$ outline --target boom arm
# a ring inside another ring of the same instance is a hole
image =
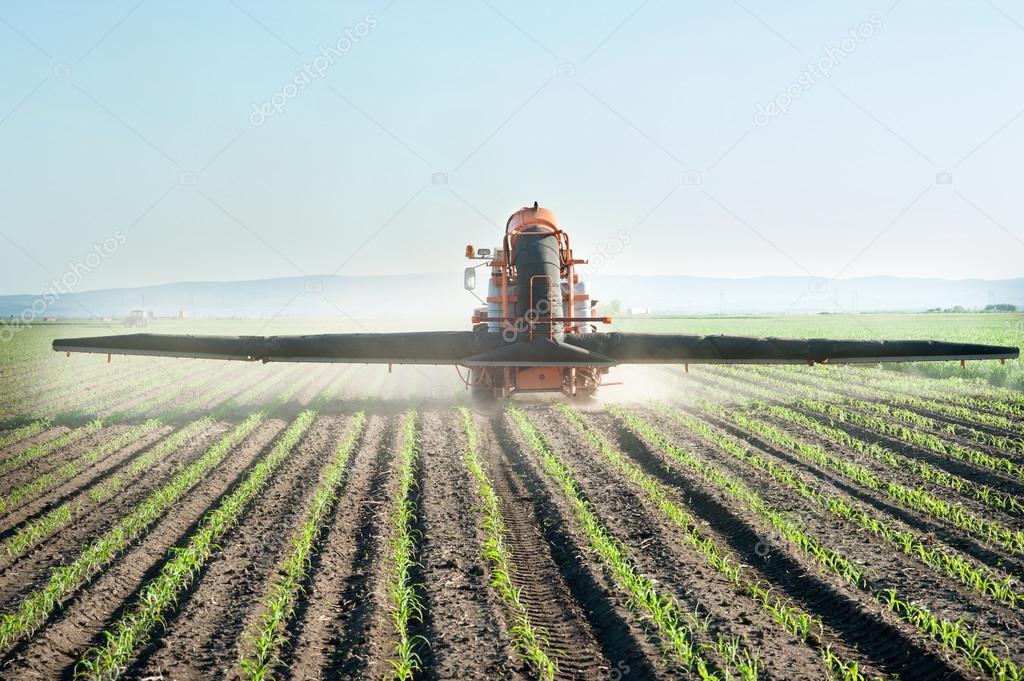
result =
[[[1013,347],[921,340],[868,341],[850,340],[765,338],[717,335],[712,336],[626,333],[568,334],[563,342],[548,339],[507,343],[497,334],[466,332],[421,332],[417,333],[386,333],[330,334],[295,336],[211,336],[134,334],[54,340],[53,351],[133,355],[148,355],[248,361],[419,364],[478,366],[611,366],[617,364],[680,363],[707,364],[746,363],[781,364],[806,363],[866,363],[949,360],[1018,359],[1020,348]]]
[[[619,363],[767,364],[820,363],[832,364],[957,360],[1010,359],[1019,357],[1019,348],[1013,347],[926,340],[855,340],[768,338],[720,335],[702,336],[694,335],[613,333],[567,337],[566,341],[583,348],[612,357]]]
[[[163,356],[231,360],[272,362],[377,363],[408,364],[457,364],[458,360],[481,351],[477,334],[469,332],[376,333],[302,335],[298,336],[224,336],[133,334],[54,340],[53,351],[112,354]]]

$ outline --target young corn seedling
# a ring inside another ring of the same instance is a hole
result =
[[[315,418],[315,411],[308,410],[299,414],[279,438],[270,453],[250,470],[242,483],[222,501],[216,509],[208,514],[184,547],[174,550],[170,559],[163,565],[158,576],[142,587],[134,607],[106,632],[106,644],[89,649],[76,666],[76,677],[111,680],[121,675],[140,647],[150,640],[155,628],[164,625],[166,616],[177,606],[179,595],[193,583],[207,562],[220,548],[218,543],[241,519],[253,500],[267,485],[271,475],[287,460]]]
[[[655,626],[662,638],[664,651],[671,660],[687,671],[705,680],[720,679],[705,657],[702,647],[697,641],[699,629],[688,623],[676,600],[669,594],[659,593],[651,579],[637,571],[629,556],[629,550],[605,528],[592,505],[584,496],[568,469],[555,454],[523,411],[511,406],[507,412],[540,461],[543,470],[553,478],[572,507],[575,515],[591,547],[614,577],[616,583],[626,596],[627,604]]]
[[[792,635],[822,651],[825,647],[823,622],[792,603],[773,595],[773,585],[756,577],[750,567],[741,563],[737,558],[707,535],[696,518],[673,500],[669,489],[644,472],[596,430],[586,423],[578,412],[560,403],[557,408],[569,422],[576,426],[603,456],[622,474],[641,489],[650,503],[660,510],[667,518],[683,531],[683,538],[700,553],[711,567],[724,575],[763,610],[767,612],[786,634]]]
[[[876,515],[859,509],[837,496],[825,494],[803,481],[788,467],[760,456],[699,420],[685,414],[657,405],[661,412],[748,465],[764,472],[818,506],[859,528],[867,531],[935,570],[958,580],[982,594],[1009,605],[1015,605],[1024,595],[1017,592],[1014,579],[973,562],[961,553],[914,532],[898,530]],[[735,413],[733,420],[742,427],[775,444],[784,447],[824,465],[834,457],[766,424]],[[892,483],[883,483],[865,469],[860,469],[861,476],[846,471],[859,468],[842,460],[837,460],[836,468],[862,484],[885,493],[890,486],[904,491],[910,497],[918,490],[908,490]],[[718,405],[703,402],[704,409],[728,420],[728,413]]]
[[[997,679],[1019,679],[1024,672],[1011,659],[1001,657],[993,651],[1006,646],[999,640],[983,641],[975,634],[969,634],[969,629],[963,621],[951,622],[936,616],[923,607],[910,604],[900,599],[895,589],[879,589],[860,571],[856,572],[856,579],[850,579],[850,563],[838,553],[825,547],[793,521],[785,525],[776,522],[777,511],[762,501],[757,493],[737,483],[686,451],[673,445],[668,438],[636,415],[617,408],[609,409],[643,439],[652,443],[667,454],[711,480],[770,522],[800,550],[811,557],[828,571],[846,579],[862,590],[870,594],[896,614],[927,636],[941,643],[948,652],[959,655],[966,664],[982,671]],[[951,630],[957,632],[955,636],[943,633]]]
[[[103,426],[103,422],[99,420],[94,420],[86,424],[63,433],[52,439],[34,444],[0,463],[0,475],[8,473],[19,468],[25,464],[45,456],[58,449],[74,443],[95,432]],[[8,511],[7,504],[0,502],[0,513]]]
[[[397,493],[390,520],[393,531],[388,559],[389,569],[388,591],[390,603],[389,615],[397,638],[394,657],[390,661],[394,678],[401,680],[411,679],[416,671],[421,670],[421,658],[417,650],[419,645],[427,641],[421,636],[411,634],[411,629],[422,620],[423,612],[422,596],[423,586],[412,583],[412,573],[415,563],[414,557],[416,549],[417,532],[414,526],[416,522],[416,506],[412,496],[416,484],[415,477],[419,453],[418,449],[417,416],[414,411],[408,411],[404,417],[401,429],[402,439],[398,454],[399,476]]]
[[[281,668],[280,651],[288,641],[284,631],[294,612],[294,607],[307,579],[307,567],[323,529],[323,525],[336,500],[336,493],[344,479],[347,463],[365,425],[365,414],[361,411],[352,417],[346,433],[310,503],[303,522],[292,541],[292,549],[285,559],[269,592],[263,601],[263,613],[255,630],[247,636],[251,650],[240,661],[240,668],[247,679],[258,680],[270,678]]]
[[[553,681],[557,671],[557,661],[545,648],[546,632],[532,624],[528,610],[512,580],[514,570],[511,552],[506,543],[506,531],[501,510],[501,500],[494,490],[478,456],[479,434],[470,411],[462,406],[460,411],[467,442],[464,458],[467,467],[477,482],[478,493],[482,501],[483,527],[485,538],[481,552],[488,563],[491,577],[490,583],[511,613],[513,622],[509,629],[513,647],[532,669],[539,679]]]
[[[1000,545],[1009,552],[1024,555],[1024,532],[1011,530],[994,521],[978,517],[960,504],[951,504],[919,488],[912,489],[900,484],[883,480],[864,467],[810,446],[797,447],[796,452],[886,495],[903,505],[926,514],[976,536]],[[785,407],[755,401],[751,402],[756,411],[766,412],[825,434],[860,451],[868,448],[869,443],[858,440],[839,429],[821,424],[813,425],[813,421]],[[706,402],[700,402],[703,409],[720,416],[724,413],[722,406]]]

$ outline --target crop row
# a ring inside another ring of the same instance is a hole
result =
[[[419,645],[427,641],[421,636],[413,635],[411,629],[422,620],[424,609],[422,601],[423,586],[413,582],[412,571],[415,565],[417,531],[414,526],[416,522],[416,504],[413,495],[419,452],[417,429],[417,414],[410,410],[404,417],[401,428],[401,443],[398,455],[398,487],[390,517],[392,532],[390,543],[390,553],[387,558],[389,573],[387,588],[390,603],[389,614],[397,639],[394,656],[390,661],[395,678],[402,680],[412,679],[415,672],[421,669],[421,657],[417,650]]]
[[[591,547],[614,577],[616,585],[625,592],[628,604],[654,625],[662,638],[664,653],[684,669],[702,679],[719,679],[706,657],[707,647],[697,643],[701,628],[689,622],[673,595],[659,592],[653,580],[638,571],[629,556],[631,551],[607,530],[592,505],[584,496],[568,468],[554,452],[523,411],[511,406],[507,412],[535,454],[539,457],[542,468],[556,482],[569,503]],[[760,664],[756,657],[746,654],[732,660],[741,679],[757,679]]]
[[[125,420],[134,414],[145,412],[160,404],[174,399],[178,394],[169,388],[149,398],[131,408],[120,411],[102,419],[95,419],[83,426],[76,427],[51,440],[34,444],[4,461],[0,465],[0,474],[16,469],[29,462],[46,455],[58,448],[65,446],[90,433],[94,430],[105,425],[111,425]],[[54,419],[42,418],[15,430],[7,436],[11,444],[31,436],[44,428],[52,425]],[[106,401],[115,402],[123,398],[124,386],[117,387],[117,399]],[[59,416],[56,420],[66,420]],[[66,419],[71,415],[64,415]]]
[[[866,370],[862,367],[846,367],[841,369],[844,379],[871,386],[896,391],[900,394],[910,394],[920,391],[923,395],[931,395],[930,399],[938,399],[976,411],[988,411],[1016,417],[1024,416],[1024,396],[1018,391],[996,388],[986,383],[982,384],[954,377],[940,380],[915,376],[911,374],[894,372],[884,367],[876,370]]]
[[[224,458],[232,448],[240,442],[264,420],[264,413],[257,411],[210,447],[201,458],[184,468],[170,481],[137,505],[103,536],[87,545],[76,560],[71,563],[54,569],[47,584],[24,599],[14,612],[0,615],[0,652],[7,650],[13,642],[33,632],[61,603],[118,556],[134,541],[143,535],[155,521]]]
[[[283,562],[266,598],[262,602],[263,612],[256,628],[246,637],[250,650],[240,661],[240,668],[249,679],[260,680],[270,678],[282,667],[280,652],[288,642],[286,628],[293,615],[296,602],[307,580],[311,557],[322,534],[325,522],[336,500],[337,491],[344,479],[348,460],[361,434],[366,420],[364,412],[360,411],[352,417],[348,429],[311,500],[302,524],[292,539],[292,548]]]
[[[801,400],[798,404],[802,407],[828,416],[840,422],[849,422],[867,429],[896,438],[908,444],[920,447],[939,455],[971,463],[984,468],[1009,474],[1024,481],[1024,465],[1019,464],[1010,459],[992,455],[952,443],[945,442],[932,434],[878,417],[843,408],[839,406],[811,400]]]
[[[47,455],[60,448],[74,443],[101,428],[104,424],[99,420],[94,420],[82,426],[64,432],[52,439],[36,443],[0,463],[0,476],[13,471],[30,462]]]
[[[801,551],[812,558],[827,571],[867,592],[901,618],[941,644],[945,650],[959,656],[967,665],[983,671],[996,679],[1024,679],[1024,672],[1010,659],[1001,657],[994,651],[1005,649],[1005,644],[998,640],[984,640],[967,626],[964,620],[951,621],[935,615],[922,606],[912,605],[893,589],[882,589],[874,586],[861,568],[857,568],[846,558],[807,533],[798,522],[765,502],[759,494],[696,457],[688,451],[672,444],[667,437],[636,415],[616,408],[610,410],[642,438],[712,482],[718,487],[766,520]]]
[[[97,369],[70,374],[55,371],[43,377],[26,376],[19,378],[4,376],[5,381],[10,385],[32,385],[34,389],[30,391],[12,391],[5,394],[8,398],[3,404],[3,414],[16,414],[32,411],[34,405],[46,405],[56,397],[60,398],[55,404],[67,404],[75,394],[81,395],[80,390],[86,388],[97,394],[107,392],[122,381],[133,377],[139,379],[138,372],[127,367],[117,367],[109,368],[104,365],[101,369]]]
[[[174,550],[171,557],[162,567],[158,575],[139,590],[135,606],[115,624],[104,632],[105,644],[90,648],[76,666],[76,676],[97,679],[112,679],[122,674],[137,650],[149,640],[154,629],[165,624],[165,618],[177,605],[179,597],[195,580],[208,560],[220,549],[218,544],[240,520],[255,498],[266,486],[271,476],[288,458],[315,418],[316,412],[308,410],[299,414],[279,438],[269,454],[249,471],[242,483],[206,516],[185,547]]]
[[[88,491],[88,499],[96,503],[103,501],[125,484],[127,480],[136,477],[160,460],[179,449],[186,441],[208,429],[215,422],[210,417],[202,417],[179,430],[131,463],[126,470],[117,473]],[[61,529],[67,526],[76,518],[82,515],[86,508],[82,500],[72,500],[64,503],[41,516],[24,524],[3,544],[0,564],[18,557]]]
[[[1024,513],[1024,504],[1018,496],[1002,492],[988,485],[958,476],[919,460],[895,452],[876,443],[866,441],[851,435],[844,430],[825,424],[818,420],[786,407],[761,402],[757,409],[766,411],[777,418],[806,428],[833,441],[849,447],[854,450],[871,456],[886,465],[913,473],[925,481],[950,488],[959,493],[1006,512],[1016,514]]]
[[[126,394],[124,382],[120,380],[111,380],[99,388],[84,377],[76,376],[74,381],[62,387],[60,393],[64,395],[61,399],[46,405],[47,412],[56,413],[63,407],[74,404],[77,411],[87,409],[96,413],[125,399]],[[196,367],[174,367],[173,371],[164,368],[164,372],[153,372],[140,379],[138,375],[129,374],[133,394],[140,394],[155,388],[164,389],[168,386],[176,385],[187,377],[194,377],[202,375]],[[26,404],[20,407],[22,412],[32,411]]]
[[[36,477],[0,499],[0,513],[6,513],[55,484],[73,478],[90,465],[124,448],[139,438],[153,432],[189,409],[232,388],[236,381],[222,385],[212,392],[199,395],[164,414],[133,427],[101,443],[82,455]],[[230,399],[208,417],[186,427],[181,434],[176,434],[130,465],[127,470],[118,473],[102,486],[90,490],[90,498],[97,502],[112,492],[127,479],[136,476],[168,454],[176,450],[185,439],[199,429],[199,423],[204,428],[232,408],[234,401]],[[83,507],[79,504],[72,506],[70,502],[51,511],[22,529],[4,545],[8,559],[26,550],[80,513]]]
[[[2,441],[8,446],[17,442],[45,427],[49,427],[56,423],[71,423],[93,414],[110,409],[123,400],[126,390],[125,385],[117,384],[110,393],[96,393],[88,383],[83,382],[82,386],[66,388],[69,395],[66,401],[77,399],[75,411],[63,412],[51,417],[42,417],[5,435]],[[136,415],[144,413],[156,406],[171,400],[190,388],[186,386],[179,388],[179,381],[165,381],[160,390],[134,405],[102,418],[103,423],[108,425],[126,420]],[[202,380],[197,385],[202,386],[216,379],[219,371],[205,373]],[[237,384],[243,376],[239,375],[228,381],[223,381],[224,384]],[[140,386],[134,383],[129,387],[132,394],[140,393]],[[156,383],[159,377],[153,377],[152,382]]]
[[[54,417],[41,417],[26,423],[16,419],[12,423],[22,425],[12,425],[2,437],[4,445],[1,449],[10,447],[39,433],[48,436],[52,434],[44,431],[58,425],[70,424],[83,421],[96,421],[100,419],[90,419],[82,412],[60,414]],[[20,466],[22,462],[7,464],[8,459],[0,463],[0,468],[6,468],[4,472]],[[38,442],[34,444],[43,444],[43,442]],[[4,427],[1,423],[0,428]]]
[[[972,426],[944,422],[901,406],[894,406],[885,403],[851,399],[841,399],[838,403],[868,411],[877,416],[886,417],[921,428],[932,430],[949,436],[967,439],[984,446],[992,447],[1005,452],[1024,453],[1024,439],[1019,435],[1011,437],[980,430]],[[1019,427],[1008,419],[988,415],[971,422],[985,424],[992,428],[1021,431]],[[900,404],[905,401],[890,398],[889,401]],[[967,416],[957,416],[954,418],[967,419]],[[923,406],[916,408],[927,409]]]
[[[59,483],[70,479],[77,475],[88,466],[105,457],[131,444],[162,427],[164,423],[159,419],[151,419],[143,423],[130,428],[106,440],[76,457],[16,488],[0,499],[0,513],[6,513],[18,507],[31,497]]]
[[[1020,419],[1024,417],[1024,401],[992,399],[980,396],[976,393],[960,394],[946,389],[939,393],[914,394],[915,389],[935,390],[936,386],[928,383],[918,384],[929,379],[916,379],[905,374],[886,373],[887,379],[865,376],[866,372],[845,371],[841,377],[832,372],[824,372],[823,381],[840,389],[853,390],[871,397],[880,397],[894,404],[936,413],[944,417],[1024,434]],[[816,377],[800,371],[787,375],[809,381],[817,381]],[[778,375],[783,374],[778,368],[758,367],[757,369]],[[885,392],[879,396],[879,389]]]
[[[22,440],[35,435],[50,427],[51,423],[50,419],[41,419],[29,423],[12,430],[4,435],[0,436],[0,449],[3,449]]]
[[[101,503],[120,490],[130,481],[138,477],[168,456],[178,451],[187,441],[209,429],[216,421],[239,404],[244,403],[261,390],[274,376],[268,376],[238,395],[228,400],[207,415],[187,424],[156,445],[135,458],[130,464],[114,473],[88,490],[86,497],[71,500],[24,524],[5,542],[0,550],[0,565],[21,555],[69,524],[87,510],[86,501]],[[211,399],[233,388],[237,381],[220,385],[217,390],[199,396],[189,405],[176,410],[161,420],[170,421],[174,414]]]
[[[820,619],[808,613],[792,602],[776,596],[772,585],[752,574],[753,569],[742,563],[729,551],[709,536],[703,529],[700,521],[672,499],[673,495],[668,488],[644,472],[596,430],[587,424],[579,413],[561,403],[558,408],[561,412],[621,474],[642,490],[649,502],[682,531],[684,540],[697,550],[711,568],[723,575],[771,617],[784,633],[812,645],[817,649],[833,678],[851,681],[863,679],[856,662],[846,661],[834,654],[824,639],[824,628]]]
[[[837,496],[825,494],[799,478],[786,466],[769,460],[754,453],[692,416],[662,408],[662,412],[731,455],[764,472],[820,507],[861,529],[866,530],[904,553],[974,589],[979,593],[1010,605],[1024,600],[1024,593],[1017,591],[1016,580],[1010,576],[998,574],[983,566],[975,564],[959,552],[942,545],[935,547],[933,541],[912,531],[900,531],[874,515],[859,509]],[[828,454],[821,448],[807,443],[764,422],[736,412],[730,413],[714,403],[703,403],[702,407],[709,413],[725,420],[730,420],[750,432],[776,445],[784,447],[800,457],[835,470],[844,476],[910,507],[927,505],[920,499],[928,497],[919,491],[881,481],[866,469]],[[944,501],[932,499],[937,503],[948,506]]]
[[[0,614],[0,653],[6,652],[14,642],[32,634],[62,603],[124,552],[126,548],[145,534],[160,517],[194,487],[212,470],[222,462],[229,452],[265,421],[268,413],[288,400],[310,380],[311,377],[294,383],[268,403],[263,409],[250,415],[207,449],[201,457],[179,470],[171,480],[146,497],[99,538],[86,545],[78,557],[71,563],[54,568],[46,585],[28,595],[13,612]]]
[[[858,438],[839,428],[781,405],[754,401],[754,406],[761,411],[767,411],[777,418],[805,427],[830,440],[872,457],[886,465],[911,472],[925,481],[947,487],[1005,512],[1018,513],[1024,511],[1024,504],[1014,495],[1001,492],[985,484],[967,479],[913,458],[895,452],[881,445]],[[725,376],[718,375],[711,379],[714,383],[732,385],[769,399],[774,395],[770,389]],[[927,512],[942,511],[945,518],[949,518],[948,502],[935,505],[933,494],[920,500],[927,506],[919,509]],[[989,535],[989,530],[965,516],[962,521],[980,530],[983,537]],[[1001,536],[1012,545],[1017,545],[1013,535],[997,531],[994,536]],[[811,401],[800,401],[798,405],[803,406],[813,413],[821,413],[809,408]],[[961,506],[955,505],[952,512],[958,515],[967,511],[957,511]],[[922,490],[914,490],[916,495],[927,494]]]
[[[1017,453],[1024,453],[1024,429],[1019,420],[985,412],[895,392],[879,395],[879,386],[863,387],[841,380],[826,373],[818,380],[802,374],[782,373],[779,369],[758,367],[740,369],[748,375],[759,375],[772,381],[787,391],[798,391],[812,399],[827,397],[845,406],[859,409],[884,417],[953,437],[966,438],[979,444]],[[941,422],[922,412],[932,412],[944,417],[986,426],[992,429],[1018,434],[1014,436],[996,434],[961,424]],[[881,389],[896,392],[897,387],[889,386]],[[868,399],[859,399],[842,393],[851,393]],[[879,397],[892,405],[879,402]]]
[[[490,584],[511,614],[512,624],[508,629],[513,647],[531,668],[539,679],[553,681],[557,670],[557,663],[545,645],[547,633],[532,623],[526,604],[522,601],[520,590],[514,585],[512,577],[514,572],[513,557],[506,541],[508,535],[503,518],[500,499],[491,484],[478,455],[479,436],[471,411],[461,406],[460,410],[466,439],[465,464],[476,481],[478,493],[482,502],[481,512],[484,537],[481,553],[488,563],[490,575]]]
[[[851,584],[862,585],[865,581],[864,570],[837,552],[821,544],[802,531],[797,523],[785,514],[773,508],[764,501],[759,494],[742,483],[726,475],[715,467],[698,458],[686,450],[672,445],[668,439],[636,415],[616,407],[610,407],[609,411],[640,437],[653,443],[676,460],[682,463],[766,519],[779,533],[788,538],[830,571]]]

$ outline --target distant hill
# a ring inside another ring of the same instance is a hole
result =
[[[966,279],[958,280],[889,277],[885,276],[831,280],[806,277],[763,277],[735,279],[676,276],[612,276],[594,278],[597,298],[607,301],[614,298],[622,301],[622,307],[645,307],[655,311],[668,311],[701,314],[757,314],[841,312],[922,311],[934,308],[947,308],[959,305],[969,309],[981,309],[990,304],[1008,303],[1024,310],[1024,278],[1001,280]]]
[[[406,317],[461,318],[481,302],[463,290],[461,272],[359,277],[296,277],[226,282],[186,282],[136,288],[100,290],[63,295],[38,316],[69,318],[126,316],[132,309],[143,308],[161,317],[173,316],[182,310],[192,317],[345,317],[365,318]],[[828,280],[805,277],[764,277],[737,279],[673,276],[597,275],[590,277],[592,295],[606,305],[617,299],[622,309],[645,308],[652,312],[702,314],[757,314],[843,312],[916,311],[960,305],[969,309],[980,309],[990,304],[1009,303],[1024,309],[1024,278],[1001,280],[957,280],[881,277]],[[19,315],[40,299],[34,295],[0,295],[0,317]],[[486,297],[486,277],[481,276],[477,296]]]

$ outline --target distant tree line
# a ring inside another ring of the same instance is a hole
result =
[[[1004,304],[992,304],[986,305],[982,310],[972,310],[960,305],[947,308],[932,308],[925,311],[928,313],[964,313],[976,311],[987,313],[994,313],[1017,312],[1017,305],[1002,303]]]

